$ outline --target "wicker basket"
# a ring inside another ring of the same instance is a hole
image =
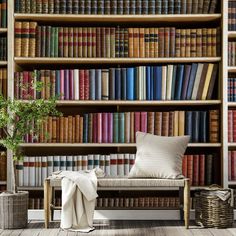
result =
[[[24,228],[27,226],[28,220],[28,192],[27,192],[22,191],[15,194],[8,193],[4,193],[0,194],[0,228],[5,229],[11,229]]]
[[[223,228],[232,227],[234,214],[233,213],[233,207],[231,203],[232,193],[230,189],[222,189],[218,187],[214,187],[214,188],[211,187],[203,190],[199,190],[199,191],[195,193],[195,223],[201,226],[208,227]],[[212,191],[216,191],[217,190],[222,190],[230,192],[230,198],[225,201],[221,200],[218,196],[214,195],[212,195]]]

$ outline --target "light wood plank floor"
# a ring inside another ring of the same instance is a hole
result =
[[[189,230],[185,229],[182,222],[178,221],[102,221],[98,221],[94,223],[96,230],[88,234],[92,236],[96,235],[97,236],[157,236],[229,236],[236,235],[236,222],[233,228],[223,229],[203,229],[196,226],[192,223]],[[50,229],[44,229],[44,224],[41,222],[31,221],[29,224],[27,229],[21,230],[0,230],[0,236],[79,236],[87,234],[65,231],[59,228],[59,222],[55,222],[50,224]]]

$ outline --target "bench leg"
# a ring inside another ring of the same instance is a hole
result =
[[[50,180],[48,179],[47,178],[44,182],[44,207],[45,223],[45,228],[48,228],[49,226],[50,210]]]
[[[190,184],[188,178],[186,181],[185,179],[184,190],[184,214],[185,228],[188,229],[189,227],[190,210]]]
[[[50,204],[50,216],[52,222],[54,219],[54,212],[55,198],[55,191],[53,186],[51,189]]]
[[[181,221],[185,220],[184,219],[184,210],[183,207],[184,209],[183,202],[183,193],[184,189],[185,188],[181,187],[179,189],[179,203],[180,217]]]

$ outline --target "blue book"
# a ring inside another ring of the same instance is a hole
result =
[[[69,70],[64,70],[64,96],[65,100],[69,100]]]
[[[146,100],[151,100],[151,68],[150,66],[146,66]]]
[[[127,68],[127,72],[126,81],[127,85],[126,87],[127,93],[126,91],[127,96],[127,100],[134,100],[134,68]]]
[[[172,84],[171,89],[171,100],[174,100],[175,90],[176,84],[177,70],[177,65],[174,65],[173,68]]]
[[[208,125],[207,120],[207,111],[200,111],[200,135],[199,133],[200,138],[200,142],[202,143],[206,143],[207,141],[208,126],[207,123]]]
[[[126,100],[127,99],[126,88],[126,68],[122,68],[121,71],[121,89],[122,87],[121,92],[121,98],[122,100]]]
[[[155,66],[154,69],[154,100],[161,100],[162,94],[162,66]]]
[[[96,73],[95,88],[95,99],[97,100],[101,100],[102,95],[102,91],[101,78],[101,69],[96,69],[96,70],[95,74]]]
[[[150,100],[154,100],[154,67],[152,67],[154,66],[150,67],[150,89],[151,87],[150,94]]]
[[[200,140],[199,136],[200,134],[199,129],[200,131],[200,111],[193,111],[192,118],[192,142],[195,143],[199,142]]]
[[[190,135],[190,141],[189,141],[191,144],[192,140],[192,111],[186,111],[185,114],[185,135]]]
[[[90,100],[95,100],[95,93],[96,95],[95,90],[95,69],[90,69],[89,72],[89,94],[90,92],[89,96]]]
[[[115,100],[115,68],[110,68],[109,71],[109,100]]]
[[[60,96],[60,86],[61,88],[60,81],[60,70],[56,70],[56,86],[55,84],[56,89],[55,94],[56,96]]]
[[[193,88],[195,80],[197,69],[198,65],[197,63],[193,63],[192,66],[190,75],[188,84],[187,93],[186,99],[189,100],[191,99],[192,95]]]
[[[184,65],[178,65],[177,68],[177,73],[176,71],[177,79],[175,89],[175,94],[174,99],[176,100],[180,100],[181,98],[181,94],[183,81],[184,73]]]
[[[121,100],[121,69],[119,68],[117,68],[115,72],[115,89],[116,87],[115,94],[115,99],[117,100]]]
[[[83,143],[88,143],[88,135],[89,129],[88,131],[89,123],[89,114],[84,114],[83,117]]]

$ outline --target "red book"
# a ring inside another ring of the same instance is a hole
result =
[[[97,130],[98,128],[97,135],[97,141],[98,143],[102,143],[102,113],[97,113]]]
[[[69,72],[69,100],[74,100],[74,74],[72,69],[70,69]]]
[[[29,84],[29,73],[28,71],[24,71],[23,74],[23,89],[22,87],[23,92],[22,90],[23,99],[28,99],[28,94],[29,94],[28,90]]]
[[[98,122],[97,113],[94,113],[93,116],[93,143],[97,143],[97,139],[98,135],[97,137],[98,125],[97,127],[98,123],[97,120]]]
[[[84,70],[84,100],[89,100],[89,70]]]
[[[64,82],[64,70],[60,70],[60,99],[63,100],[65,99]]]
[[[193,184],[194,186],[198,186],[199,184],[199,155],[193,155]]]
[[[134,129],[135,143],[136,141],[136,133],[137,131],[141,131],[140,118],[140,114],[141,116],[140,112],[135,112],[134,115],[135,116],[134,119],[135,117],[134,122]]]
[[[199,184],[200,186],[204,186],[205,184],[205,155],[199,155]]]
[[[231,181],[232,180],[231,173],[231,158],[232,160],[231,156],[232,152],[230,151],[228,151],[228,180]]]
[[[113,141],[113,113],[108,113],[108,143],[112,143]]]
[[[187,177],[189,178],[190,184],[191,185],[193,185],[193,155],[187,155]]]
[[[102,141],[103,143],[107,143],[108,141],[108,113],[102,113]]]
[[[85,75],[84,70],[79,70],[79,98],[80,100],[84,100],[85,99],[84,88],[85,84],[84,86],[85,80]]]
[[[231,171],[232,169],[231,173],[231,177],[232,181],[235,181],[236,179],[236,151],[234,151],[236,150],[232,151],[231,158]]]
[[[147,133],[147,112],[141,112],[141,132],[143,132]]]
[[[34,73],[33,72],[29,72],[29,83],[28,92],[29,94],[27,95],[29,95],[31,99],[36,99],[34,96],[34,89],[32,85],[34,84]]]
[[[187,155],[184,155],[182,163],[182,173],[186,178],[187,176]]]
[[[233,142],[233,110],[228,110],[228,142]]]
[[[233,110],[233,123],[232,121],[233,125],[233,142],[236,142],[236,110]]]

